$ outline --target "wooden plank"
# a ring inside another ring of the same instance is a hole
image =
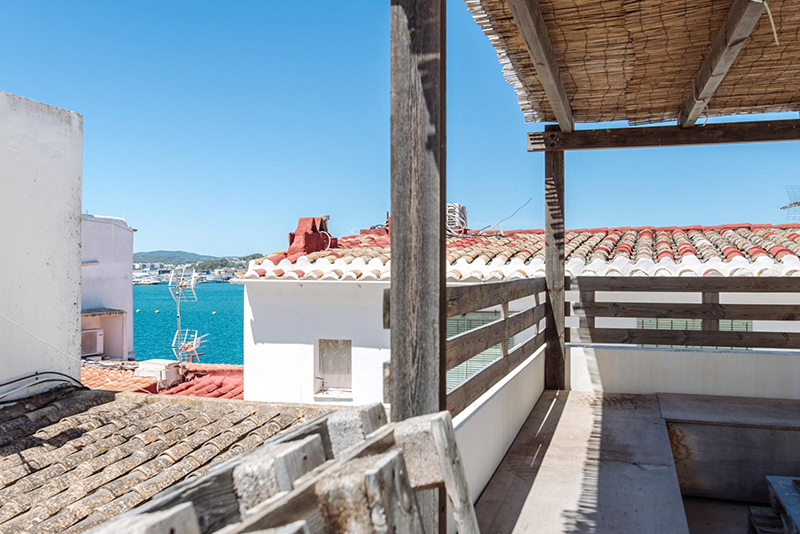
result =
[[[683,128],[692,128],[705,109],[759,20],[765,9],[765,2],[758,2],[751,0],[734,0],[723,25],[717,34],[704,60],[693,81],[691,90],[678,115],[678,125]]]
[[[587,343],[672,345],[706,347],[772,348],[777,349],[800,349],[800,333],[764,332],[719,332],[676,330],[596,328],[578,328],[573,330],[577,332],[576,341]]]
[[[782,514],[782,518],[784,525],[784,532],[787,534],[798,534],[800,531],[800,493],[796,485],[798,478],[785,476],[766,476],[769,487],[770,501],[775,509],[777,507]]]
[[[457,529],[460,534],[480,534],[475,511],[469,489],[465,472],[457,445],[450,413],[445,412],[436,415],[431,422],[431,429],[434,440],[446,491],[452,507]]]
[[[154,497],[151,501],[129,512],[130,516],[166,510],[183,503],[192,502],[200,520],[200,527],[203,534],[214,532],[227,525],[241,520],[240,502],[237,498],[233,477],[233,472],[236,466],[249,461],[261,452],[262,447],[301,439],[311,435],[317,435],[321,437],[326,455],[333,457],[327,430],[326,421],[329,414],[323,414],[295,428],[268,438],[262,445],[224,462],[210,470],[207,475],[182,481]]]
[[[512,16],[527,49],[529,55],[536,68],[537,76],[545,92],[560,126],[563,131],[570,132],[574,130],[574,121],[569,100],[562,82],[558,65],[541,11],[537,0],[506,0]]]
[[[258,534],[310,534],[307,522],[303,520],[300,520],[278,528],[259,531]],[[222,530],[219,534],[226,534]]]
[[[294,487],[294,482],[304,474],[323,464],[326,460],[321,438],[317,435],[312,435],[293,443],[291,447],[277,454],[274,459],[274,465],[278,486],[281,491],[291,491]]]
[[[800,306],[794,305],[746,304],[717,304],[713,303],[699,304],[674,303],[604,302],[588,303],[584,302],[572,302],[573,315],[580,317],[672,318],[689,319],[708,319],[706,318],[737,320],[770,320],[791,321],[800,320]]]
[[[492,282],[460,286],[447,287],[446,293],[447,309],[446,313],[447,317],[462,315],[474,311],[481,310],[537,294],[545,291],[545,278],[540,278],[527,279],[498,282]],[[390,289],[385,289],[383,300],[383,322],[385,330],[390,328],[391,305]]]
[[[719,331],[719,320],[713,316],[701,317],[701,330],[706,331]],[[719,305],[719,293],[709,292],[704,292],[702,295],[702,300],[703,304],[712,305]]]
[[[649,292],[772,292],[789,293],[800,292],[800,278],[794,277],[639,277],[611,276],[579,276],[566,279],[568,290],[577,291],[626,291]]]
[[[391,306],[392,417],[396,420],[439,411],[446,405],[444,360],[445,338],[445,161],[445,0],[394,0],[391,5],[391,188],[392,225]]]
[[[564,192],[564,152],[547,152],[545,157],[545,259],[547,304],[546,331],[547,346],[545,356],[545,387],[549,389],[564,389],[566,385],[566,357],[564,316],[565,318],[565,245]],[[557,128],[546,126],[546,132],[558,132]]]
[[[800,430],[800,400],[755,398],[658,393],[658,398],[660,410],[663,418],[671,422],[698,423],[709,425],[766,428],[781,430]]]
[[[387,423],[386,411],[382,403],[377,402],[371,404],[338,411],[331,414],[328,419],[327,424],[332,445],[333,457],[338,458],[345,450],[354,445],[361,442],[370,434]]]
[[[389,287],[383,291],[383,310],[382,314],[383,322],[383,329],[390,329],[391,325],[390,317],[391,315],[391,291]]]
[[[509,345],[508,341],[510,338],[508,318],[509,318],[509,304],[505,302],[502,306],[502,317],[504,321],[504,341],[500,343],[501,355],[504,362],[503,369],[503,373],[507,375],[508,369],[507,367],[508,363],[507,359],[509,352]]]
[[[579,294],[579,298],[581,302],[575,304],[582,304],[586,305],[591,306],[595,303],[596,297],[596,293],[593,291],[581,291]],[[595,326],[595,320],[593,315],[585,315],[586,319],[585,324],[581,323],[581,327],[594,328]]]
[[[249,516],[227,534],[239,534],[269,528],[276,528],[292,522],[305,519],[313,515],[317,509],[318,502],[314,487],[329,471],[332,465],[337,465],[353,459],[369,455],[379,454],[385,451],[395,443],[392,426],[385,426],[359,445],[350,448],[338,459],[327,462],[307,475],[296,481],[294,490],[287,494],[281,494],[256,506],[250,510]]]
[[[645,127],[584,130],[576,130],[570,133],[553,131],[533,132],[528,133],[528,152],[554,152],[568,150],[607,149],[724,144],[800,140],[800,120],[791,120],[742,122],[738,123],[715,123],[696,128],[681,128],[676,126]]]
[[[545,278],[533,278],[512,281],[484,283],[480,284],[451,287],[447,287],[447,316],[451,317],[489,308],[493,306],[523,298],[545,291]]]
[[[106,523],[91,531],[95,534],[116,534],[122,532],[130,534],[200,534],[201,532],[196,513],[192,503],[185,503],[160,511],[135,515],[127,515],[112,524]]]
[[[510,337],[537,324],[546,317],[547,305],[538,305],[512,315],[507,321],[502,318],[482,326],[460,334],[451,338],[447,341],[446,356],[446,369],[449,370],[491,347],[501,343],[507,342],[506,331]]]
[[[545,333],[541,332],[526,342],[515,347],[510,351],[508,357],[496,360],[452,390],[447,397],[447,406],[452,415],[456,416],[517,367],[545,343]]]
[[[380,459],[376,467],[365,472],[364,477],[365,488],[374,532],[381,534],[398,532],[414,534],[424,534],[422,522],[414,493],[411,487],[406,466],[403,455],[400,451],[395,450],[388,453]]]
[[[770,507],[749,507],[748,520],[748,534],[784,534],[783,523],[779,514]]]

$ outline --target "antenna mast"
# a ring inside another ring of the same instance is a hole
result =
[[[177,329],[172,344],[172,350],[177,359],[182,363],[193,362],[196,357],[199,362],[199,355],[198,350],[205,341],[207,334],[198,337],[198,330],[182,330],[180,312],[181,302],[197,301],[195,290],[197,276],[194,269],[189,270],[184,266],[175,268],[170,275],[169,284],[169,290],[176,303]]]

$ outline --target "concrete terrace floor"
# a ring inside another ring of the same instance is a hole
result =
[[[481,531],[492,534],[518,532],[563,533],[664,533],[681,534],[690,532],[676,473],[666,426],[655,395],[596,394],[546,390],[543,394],[477,503],[476,509]]]

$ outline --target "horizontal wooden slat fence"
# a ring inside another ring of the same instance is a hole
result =
[[[792,349],[800,349],[800,332],[754,332],[720,331],[719,320],[738,320],[791,321],[800,320],[800,305],[788,304],[720,304],[720,293],[769,293],[800,294],[800,279],[783,277],[693,277],[573,277],[567,279],[567,290],[579,292],[579,300],[572,303],[572,315],[579,317],[579,328],[572,328],[572,342],[608,344],[673,345],[681,346]],[[652,319],[701,319],[701,330],[665,330],[659,329],[599,328],[594,325],[597,317]],[[629,302],[609,301],[597,302],[596,292],[635,293],[692,293],[701,295],[702,303]]]
[[[497,282],[463,286],[447,287],[447,318],[500,306],[502,310],[502,318],[447,339],[446,356],[446,367],[448,371],[490,348],[497,345],[501,346],[503,356],[490,364],[453,389],[447,396],[447,408],[454,416],[462,411],[523,362],[545,343],[544,329],[540,328],[532,338],[510,349],[506,346],[509,339],[523,331],[540,324],[546,317],[547,304],[544,300],[545,284],[544,278]],[[509,313],[509,303],[527,297],[535,297],[535,305],[515,313]],[[384,324],[388,328],[390,311],[388,294],[384,296]]]
[[[539,325],[546,315],[547,304],[539,295],[545,291],[544,277],[506,282],[498,282],[448,288],[447,297],[447,316],[450,317],[501,305],[504,313],[501,319],[450,338],[447,342],[446,354],[447,358],[446,366],[449,370],[491,347],[500,344],[503,349],[503,356],[487,366],[448,393],[447,398],[447,408],[455,416],[471,404],[529,357],[545,343],[545,333],[543,328],[538,330],[535,336],[525,342],[507,350],[507,341],[513,336],[529,328]],[[534,295],[536,304],[529,308],[510,315],[508,311],[508,304],[513,301]]]

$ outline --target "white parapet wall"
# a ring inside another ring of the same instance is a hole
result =
[[[78,114],[6,93],[0,92],[0,233],[0,248],[3,266],[0,272],[0,372],[0,383],[36,372],[57,371],[80,378],[81,248],[82,117]]]
[[[644,394],[655,393],[671,393],[788,399],[800,399],[800,351],[685,349],[578,345],[569,347],[571,389],[577,391]]]
[[[483,491],[536,404],[544,390],[544,345],[528,359],[466,409],[455,417],[453,421],[457,443],[466,474],[472,501],[476,502]],[[450,513],[448,532],[455,532],[455,526]]]

